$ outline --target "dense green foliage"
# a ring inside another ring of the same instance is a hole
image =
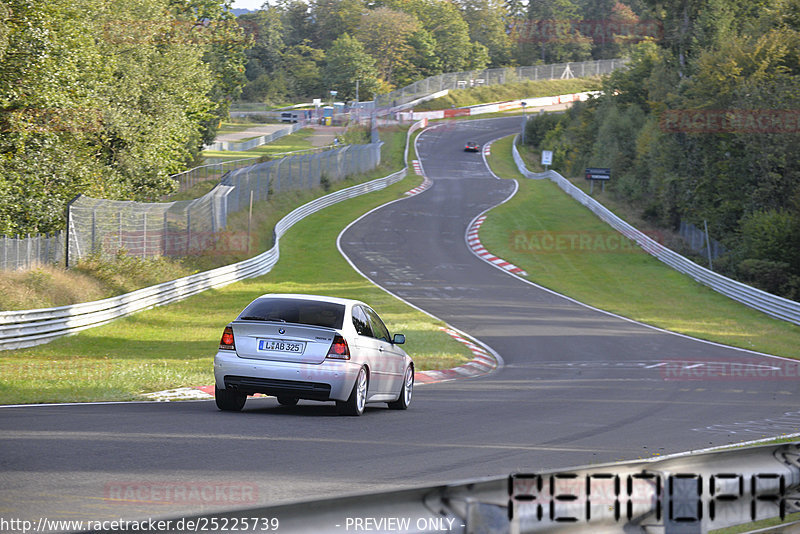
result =
[[[570,111],[554,125],[549,117],[530,120],[528,140],[540,148],[554,150],[554,165],[576,176],[587,166],[612,168],[611,190],[620,198],[638,207],[646,219],[675,229],[682,219],[699,225],[708,220],[709,232],[729,249],[728,254],[715,263],[715,268],[765,289],[796,299],[800,298],[800,116],[800,3],[796,0],[765,0],[754,3],[713,0],[696,2],[644,0],[648,13],[663,24],[663,39],[641,43],[634,48],[630,69],[616,72],[604,82],[604,95]]]
[[[377,0],[283,0],[258,11],[240,16],[240,23],[253,37],[255,44],[248,52],[247,81],[242,100],[279,104],[299,97],[327,99],[330,90],[337,90],[337,99],[353,99],[356,78],[360,83],[362,100],[437,74],[494,67],[612,58],[623,55],[652,28],[641,24],[637,12],[638,0],[621,3],[616,0],[532,0],[527,7],[514,0]],[[347,51],[355,50],[353,39],[360,43],[365,54],[341,54],[339,38],[349,38]],[[329,76],[336,72],[359,73],[343,85],[344,75]],[[303,61],[297,61],[299,47],[303,50]]]
[[[170,175],[181,170],[194,159],[204,141],[215,138],[214,130],[240,89],[247,37],[223,5],[211,0],[133,0],[122,2],[107,0],[0,0],[0,234],[48,232],[63,228],[65,204],[79,192],[99,197],[138,200],[156,199],[174,188]]]
[[[195,161],[203,144],[212,141],[233,100],[274,103],[330,97],[330,90],[338,91],[337,100],[366,99],[432,75],[463,70],[617,56],[624,53],[639,36],[617,35],[621,21],[638,21],[638,0],[628,0],[629,5],[614,1],[559,0],[545,9],[534,1],[528,7],[511,0],[282,0],[236,19],[227,0],[0,0],[0,234],[43,233],[63,229],[66,204],[78,194],[122,200],[156,201],[175,188],[168,175],[184,170]],[[578,21],[594,17],[602,23],[585,26]]]

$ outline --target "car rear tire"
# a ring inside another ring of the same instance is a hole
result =
[[[366,368],[362,367],[359,372],[350,395],[347,401],[336,401],[337,409],[340,415],[359,416],[363,414],[365,408],[368,385],[369,382]]]
[[[298,404],[299,399],[295,397],[282,396],[278,396],[277,399],[278,403],[283,406],[294,406]]]
[[[215,386],[215,401],[219,410],[226,411],[241,411],[243,408],[247,399],[247,395],[238,392],[232,389],[220,389]]]
[[[409,406],[413,395],[414,377],[414,372],[413,367],[408,367],[405,372],[401,391],[398,400],[388,403],[388,408],[396,410],[406,410]]]

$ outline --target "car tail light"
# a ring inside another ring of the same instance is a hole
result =
[[[336,335],[326,357],[330,359],[349,360],[350,358],[350,353],[348,345],[344,338],[340,335]]]
[[[220,350],[235,350],[235,344],[234,339],[233,330],[231,326],[226,326],[222,335],[219,347]]]

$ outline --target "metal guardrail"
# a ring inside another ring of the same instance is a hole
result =
[[[269,250],[247,260],[131,292],[126,294],[97,301],[44,309],[0,312],[0,350],[9,350],[29,347],[48,342],[58,337],[79,332],[143,310],[181,300],[209,289],[220,287],[269,272],[279,259],[279,240],[290,227],[307,216],[339,202],[382,189],[406,177],[407,167],[396,173],[323,196],[297,208],[280,220],[275,227],[275,245]],[[407,143],[410,136],[420,125],[416,124],[408,130]]]
[[[264,532],[264,528],[288,534],[353,532],[358,531],[415,533],[444,532],[467,534],[489,533],[587,533],[610,532],[674,534],[697,533],[778,517],[800,510],[800,442],[741,449],[708,452],[560,470],[513,474],[509,476],[373,494],[206,514],[163,520],[164,532],[183,532],[235,523],[239,532]],[[117,528],[92,532],[122,532],[124,527]]]
[[[203,147],[203,150],[230,151],[244,151],[252,149],[293,133],[307,126],[307,121],[303,120],[270,134],[266,134],[242,141],[216,141]]]
[[[520,172],[527,178],[536,179],[550,179],[569,195],[596,214],[599,218],[636,243],[647,252],[669,266],[720,293],[757,310],[776,318],[800,325],[800,303],[763,291],[714,272],[693,262],[687,258],[662,245],[624,221],[555,171],[551,170],[544,173],[533,173],[528,170],[517,149],[515,140],[512,150],[514,159]]]

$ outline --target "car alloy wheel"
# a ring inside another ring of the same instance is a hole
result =
[[[341,415],[346,415],[359,416],[363,414],[366,402],[368,386],[368,378],[366,368],[362,367],[360,370],[350,395],[347,401],[337,401],[337,409]]]
[[[414,371],[412,367],[408,367],[406,370],[403,381],[403,385],[398,400],[393,402],[387,403],[390,409],[404,410],[408,408],[412,399],[414,382]]]

